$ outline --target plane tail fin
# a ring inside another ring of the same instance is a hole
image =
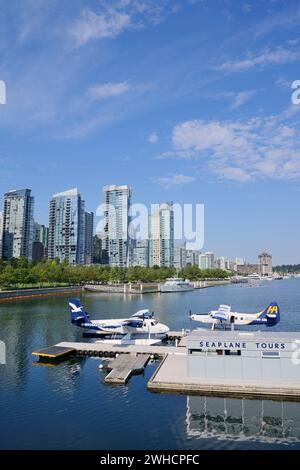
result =
[[[70,298],[69,301],[70,312],[71,320],[72,324],[79,326],[84,323],[87,323],[89,320],[89,316],[87,312],[85,312],[84,308],[78,298]]]
[[[261,316],[267,320],[267,326],[273,326],[280,322],[280,310],[279,305],[275,302],[271,302],[268,307],[264,310]]]

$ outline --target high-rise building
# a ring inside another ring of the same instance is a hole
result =
[[[49,247],[48,246],[48,238],[49,228],[44,225],[37,222],[34,222],[34,235],[33,239],[34,241],[42,243],[45,248]]]
[[[130,251],[131,239],[129,235],[129,225],[130,221],[129,212],[132,190],[126,185],[120,186],[114,185],[103,187],[104,197],[104,231],[102,241],[102,256],[104,264],[109,264],[113,266],[124,267],[129,266],[130,260]]]
[[[184,244],[177,245],[175,248],[174,259],[174,265],[176,269],[182,269],[186,267],[187,261],[187,255],[186,242],[182,243]]]
[[[156,206],[150,215],[149,228],[149,248],[150,254],[149,258],[150,262],[150,266],[170,267],[174,267],[174,219],[173,202],[168,202]]]
[[[92,264],[93,260],[93,234],[94,216],[93,212],[85,212],[85,242],[84,257],[85,255],[84,263],[87,264]]]
[[[102,238],[101,234],[97,233],[93,238],[93,263],[96,264],[102,264]]]
[[[0,260],[3,256],[3,233],[4,215],[4,211],[0,211]]]
[[[9,191],[9,192],[4,195],[4,207],[3,230],[3,257],[7,259],[24,257],[30,260],[32,259],[33,226],[34,199],[31,194],[31,190],[27,189]]]
[[[59,258],[60,261],[67,260],[72,265],[84,263],[85,247],[85,205],[81,197],[79,190],[76,188],[53,195],[50,205],[49,220],[48,258],[51,259]]]
[[[138,240],[135,245],[133,249],[133,259],[132,264],[133,266],[148,267],[149,265],[149,241],[147,240]]]
[[[212,252],[205,252],[207,253],[200,254],[199,257],[199,268],[202,269],[213,269],[214,267],[214,253]]]
[[[273,272],[272,263],[272,256],[267,253],[263,252],[258,256],[259,264],[259,274],[262,276],[272,276]]]
[[[38,261],[48,256],[48,231],[49,233],[48,227],[37,222],[34,222],[33,241],[32,257],[33,261]]]
[[[193,250],[186,250],[186,265],[190,266],[199,265],[199,254],[197,251]]]
[[[219,269],[226,270],[230,270],[230,260],[228,258],[224,257],[218,257],[216,261],[216,265]]]

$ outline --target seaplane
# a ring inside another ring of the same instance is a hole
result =
[[[154,317],[154,313],[147,309],[140,310],[128,318],[124,319],[112,319],[90,320],[90,314],[85,311],[83,306],[78,298],[71,298],[69,301],[71,319],[71,323],[78,327],[87,329],[96,333],[103,334],[112,337],[109,339],[104,339],[98,342],[103,342],[113,344],[139,344],[148,345],[157,343],[164,339],[169,331],[167,326],[157,321]]]
[[[217,325],[225,329],[229,326],[233,331],[235,326],[266,325],[264,326],[270,327],[275,326],[280,320],[280,310],[278,305],[276,302],[272,302],[267,308],[257,313],[245,313],[233,312],[230,306],[221,304],[217,310],[213,310],[207,314],[192,314],[190,311],[190,319],[200,323],[212,325],[212,329],[213,331]]]

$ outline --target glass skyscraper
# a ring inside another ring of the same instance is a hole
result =
[[[129,218],[129,210],[131,202],[131,190],[127,185],[121,186],[112,185],[103,188],[104,196],[104,203],[105,207],[104,214],[104,231],[102,235],[102,257],[103,263],[109,264],[113,266],[124,267],[128,266],[130,261],[130,244],[131,240],[128,233],[130,219]]]
[[[156,265],[160,267],[174,267],[174,216],[173,203],[169,202],[158,205],[152,213],[150,217],[149,225],[150,233],[149,239],[150,251],[149,259],[151,268]]]
[[[85,260],[85,204],[81,197],[79,190],[77,188],[53,195],[50,205],[49,222],[48,259],[52,259],[59,258],[60,261],[67,260],[69,264],[73,265],[78,264],[83,264]]]
[[[4,198],[3,232],[3,257],[7,259],[24,257],[30,260],[32,259],[33,229],[34,198],[32,197],[30,189],[24,189],[20,190],[13,190],[5,193]]]

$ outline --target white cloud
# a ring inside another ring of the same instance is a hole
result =
[[[188,184],[193,182],[197,179],[196,178],[189,176],[181,174],[171,174],[167,176],[157,177],[151,178],[152,181],[163,186],[167,188],[177,186]]]
[[[70,32],[71,36],[73,37],[77,45],[81,45],[92,39],[107,38],[112,38],[117,36],[130,27],[131,23],[131,19],[130,15],[112,10],[106,13],[98,15],[89,9],[87,9],[82,12],[82,16],[71,25]]]
[[[256,92],[255,90],[247,90],[249,91],[245,91],[239,92],[235,95],[233,103],[231,107],[231,109],[237,109],[252,98]]]
[[[262,66],[287,63],[292,62],[298,60],[300,56],[299,51],[282,47],[278,47],[273,50],[265,49],[257,54],[249,53],[246,57],[242,59],[226,61],[217,68],[222,71],[231,72],[235,72],[244,71],[257,66]]]
[[[130,87],[129,83],[127,82],[120,82],[116,83],[108,82],[109,83],[93,85],[89,88],[88,93],[91,98],[96,100],[100,100],[112,97],[115,97],[125,93],[129,91]]]
[[[157,3],[152,0],[99,0],[97,12],[89,8],[83,10],[80,17],[73,21],[69,28],[69,33],[77,46],[80,46],[93,39],[109,38],[113,38],[118,36],[127,30],[144,28],[147,24],[158,24],[165,20],[168,15],[180,12],[180,4],[174,5],[172,0],[161,0]]]
[[[296,114],[300,107],[293,107],[293,114],[288,110],[277,116],[257,117],[242,121],[205,121],[197,120],[184,122],[174,127],[172,139],[173,149],[164,153],[164,158],[173,157],[186,158],[182,152],[186,152],[195,159],[210,172],[222,179],[226,179],[243,182],[261,178],[268,179],[300,179],[300,142],[297,138],[299,125]]]
[[[152,132],[149,136],[148,138],[148,142],[152,144],[156,144],[158,141],[158,136],[156,132]]]

